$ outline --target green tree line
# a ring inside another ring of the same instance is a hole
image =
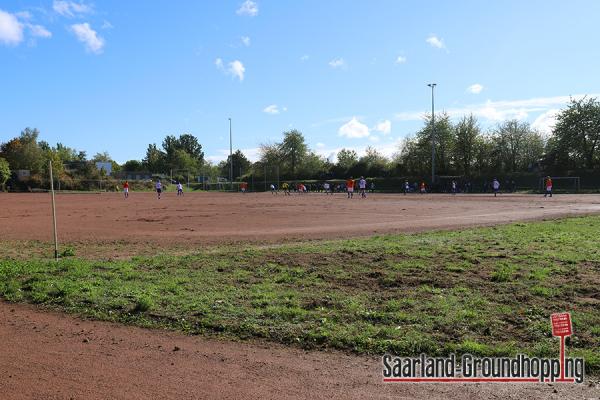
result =
[[[557,116],[556,124],[550,136],[545,138],[525,121],[508,120],[484,131],[475,116],[468,115],[455,122],[445,113],[437,114],[433,125],[430,116],[426,117],[421,128],[411,136],[407,137],[392,158],[388,158],[370,146],[361,157],[353,149],[343,149],[337,153],[337,160],[326,159],[309,148],[302,133],[295,129],[284,132],[281,142],[261,144],[258,161],[252,162],[239,150],[220,163],[214,164],[207,161],[198,138],[189,133],[166,136],[160,146],[149,143],[143,160],[130,160],[122,164],[114,162],[108,153],[99,153],[88,159],[86,151],[79,151],[59,143],[54,146],[39,140],[38,129],[26,128],[16,137],[0,145],[0,185],[4,185],[16,170],[30,170],[32,181],[47,176],[48,161],[53,161],[55,175],[60,179],[99,179],[103,173],[93,166],[96,161],[111,162],[114,171],[142,172],[180,176],[203,176],[229,178],[231,171],[235,180],[247,179],[252,176],[261,180],[266,174],[273,179],[277,175],[280,180],[345,178],[349,176],[383,177],[404,176],[425,178],[431,175],[431,159],[432,141],[435,147],[436,175],[461,176],[470,178],[527,173],[558,175],[576,174],[583,171],[600,173],[600,102],[595,98],[573,99]]]

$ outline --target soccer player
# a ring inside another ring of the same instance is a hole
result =
[[[158,199],[162,198],[161,197],[162,189],[162,185],[160,181],[160,179],[158,179],[155,185],[155,191],[156,189]]]
[[[405,180],[404,185],[404,195],[406,195],[410,190],[410,186],[408,180]]]
[[[285,182],[282,184],[282,188],[284,192],[284,195],[290,195],[289,184],[286,182]]]
[[[124,197],[127,198],[128,198],[129,192],[129,185],[128,181],[125,181],[123,185],[123,189]]]
[[[247,189],[247,182],[241,182],[240,185],[240,189],[242,193],[245,193]]]
[[[426,186],[424,181],[422,181],[420,185],[420,192],[421,194],[425,194],[426,192]]]
[[[323,185],[324,190],[326,195],[329,195],[330,189],[330,184],[327,182],[326,181]]]
[[[497,195],[499,192],[500,187],[500,183],[497,178],[494,178],[493,183],[492,181],[492,186],[494,194],[494,197],[497,197]]]
[[[270,184],[270,189],[272,194],[277,194],[276,188],[274,184]]]
[[[457,192],[457,184],[455,180],[452,180],[451,187],[452,193],[454,196]]]
[[[545,180],[545,192],[544,197],[547,197],[549,194],[549,197],[552,197],[552,191],[553,185],[552,180],[550,176],[547,176]]]
[[[177,196],[183,196],[183,187],[180,181],[179,183],[178,181],[177,186]]]
[[[354,181],[352,177],[350,177],[346,182],[347,198],[353,198],[354,186]]]
[[[359,186],[361,197],[362,198],[366,198],[366,189],[367,183],[363,176],[362,175],[359,181]]]

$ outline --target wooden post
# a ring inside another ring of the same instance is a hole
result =
[[[49,164],[49,169],[50,181],[51,191],[52,207],[53,227],[54,249],[54,254],[55,260],[58,260],[58,252],[57,231],[56,216],[55,201],[55,197],[53,179],[52,161],[50,159]]]

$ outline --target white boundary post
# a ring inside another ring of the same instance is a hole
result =
[[[53,179],[52,161],[50,159],[49,164],[50,183],[51,189],[52,209],[53,223],[53,227],[54,249],[54,254],[55,260],[58,260],[58,252],[57,231],[56,216],[55,201],[55,197]]]

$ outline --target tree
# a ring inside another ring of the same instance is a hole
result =
[[[279,146],[281,154],[284,158],[284,165],[288,166],[286,171],[291,178],[296,178],[297,169],[307,155],[307,146],[303,134],[296,129],[282,133],[285,135],[283,141]]]
[[[467,176],[471,176],[471,170],[475,160],[478,142],[480,138],[480,129],[477,122],[477,119],[472,115],[463,117],[454,127],[454,136],[453,156],[458,172]]]
[[[327,160],[310,150],[305,156],[300,166],[298,171],[300,176],[304,178],[319,179],[323,178],[327,174],[328,170],[328,165]]]
[[[10,177],[11,176],[11,172],[8,161],[3,158],[0,158],[0,185],[3,189],[6,183]]]
[[[231,155],[233,156],[228,156],[227,160],[219,164],[221,176],[225,177],[229,177],[230,172],[230,168],[233,158],[233,177],[239,178],[244,174],[249,172],[252,164],[239,149]]]
[[[591,170],[600,166],[599,147],[600,149],[600,102],[595,98],[584,98],[579,100],[572,99],[568,107],[557,115],[557,121],[553,131],[553,135],[549,143],[549,152],[553,158],[561,164],[565,164],[570,160],[572,160],[574,168],[579,169],[585,168]]]
[[[346,171],[350,170],[354,165],[358,163],[358,156],[355,150],[341,149],[337,154],[337,162],[336,164],[341,170]]]
[[[525,171],[531,168],[543,156],[544,146],[543,140],[538,132],[533,131],[527,122],[520,122],[517,120],[510,120],[504,122],[499,125],[493,135],[493,139],[495,143],[495,153],[500,168],[505,172],[514,173],[518,171]]]
[[[106,152],[98,153],[96,153],[93,157],[91,161],[94,162],[111,162],[112,160],[108,152],[104,151]]]
[[[359,170],[354,171],[353,175],[360,176],[369,176],[376,177],[385,175],[389,163],[386,157],[384,156],[371,146],[368,146],[366,149],[365,155],[360,158],[358,164],[363,167]]]
[[[260,155],[259,162],[260,164],[264,165],[281,167],[282,163],[283,157],[279,144],[260,144],[259,155]],[[257,175],[261,175],[259,171],[256,171]]]
[[[85,152],[78,152],[74,149],[66,146],[61,143],[57,143],[56,148],[55,146],[54,150],[58,155],[58,156],[62,162],[77,161],[82,161],[85,160]],[[81,153],[83,153],[83,160],[81,158]]]
[[[203,164],[204,153],[202,151],[202,147],[195,136],[188,134],[183,134],[177,138],[172,135],[168,135],[163,141],[162,145],[164,152],[164,160],[167,168],[176,170],[179,169],[196,169]],[[183,153],[187,154],[187,157],[183,157]]]
[[[435,149],[435,169],[436,175],[444,174],[448,174],[452,172],[452,156],[454,141],[454,130],[448,115],[444,113],[435,117],[435,136],[432,128],[431,115],[426,116],[424,120],[424,126],[416,133],[414,138],[410,138],[405,141],[401,152],[402,166],[407,174],[415,176],[428,176],[431,172],[431,158],[432,138],[434,135]]]
[[[177,141],[178,150],[179,149],[184,151],[188,154],[194,159],[202,164],[204,158],[204,154],[201,146],[196,137],[190,134],[182,134]]]
[[[144,169],[144,164],[141,162],[137,160],[128,160],[121,166],[121,170],[125,171],[136,172],[143,171]]]
[[[150,144],[147,149],[145,158],[143,159],[143,163],[146,169],[147,169],[151,172],[165,172],[166,166],[166,154],[162,151],[157,148],[156,144]]]
[[[0,152],[5,159],[9,162],[11,169],[16,170],[22,169],[25,170],[30,170],[33,174],[40,173],[44,167],[44,162],[43,151],[37,141],[39,134],[37,129],[26,128],[22,131],[20,136],[11,140],[0,147]]]

